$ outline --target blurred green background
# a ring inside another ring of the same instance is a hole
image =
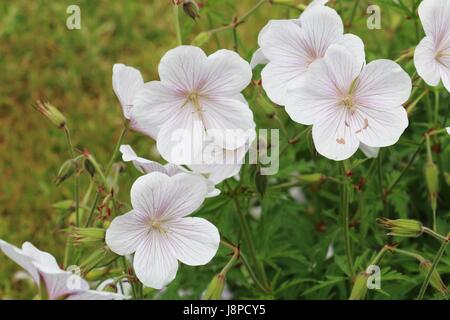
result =
[[[60,262],[63,255],[65,239],[58,210],[52,207],[52,203],[73,197],[70,183],[57,187],[53,182],[59,167],[69,156],[63,132],[54,127],[31,107],[36,99],[45,99],[61,109],[66,116],[76,147],[92,151],[101,163],[107,162],[120,132],[123,120],[120,108],[112,89],[111,74],[113,64],[119,62],[139,68],[146,81],[156,79],[158,62],[167,50],[176,46],[171,0],[83,1],[3,0],[0,4],[0,238],[17,245],[29,240],[43,250],[53,253]],[[370,1],[382,7],[382,30],[369,30],[366,26],[367,1],[331,1],[331,6],[338,10],[346,24],[346,31],[360,36],[365,41],[368,60],[399,57],[405,49],[415,46],[422,31],[417,21],[386,4],[391,1]],[[184,43],[190,43],[198,33],[227,24],[256,4],[257,0],[199,0],[201,18],[194,22],[180,11]],[[301,12],[293,7],[265,3],[237,29],[239,53],[250,62],[252,52],[257,48],[257,34],[269,19],[294,18]],[[22,284],[11,280],[12,276],[19,268],[0,253],[0,297],[31,298],[33,290],[21,289]],[[233,32],[229,30],[218,34],[202,47],[209,53],[221,48],[234,49]],[[141,156],[152,157],[152,141],[134,132],[126,138]],[[66,29],[67,7],[75,3],[81,7],[81,30]],[[128,179],[123,179],[121,199],[127,201],[129,187],[137,174],[134,170],[127,170]],[[295,4],[308,3],[299,0]],[[287,121],[289,128],[295,127]]]

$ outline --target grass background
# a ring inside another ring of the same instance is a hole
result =
[[[61,261],[64,249],[65,238],[61,228],[59,213],[51,204],[72,197],[71,183],[56,187],[53,181],[60,165],[69,157],[63,132],[55,128],[31,107],[35,100],[45,98],[61,109],[67,118],[77,148],[91,150],[101,163],[106,163],[118,137],[123,120],[118,102],[112,90],[111,81],[112,64],[119,62],[134,66],[141,70],[146,81],[157,79],[157,64],[167,50],[177,45],[170,0],[94,1],[37,1],[18,0],[0,2],[0,238],[17,245],[29,240],[43,250],[51,252]],[[366,26],[366,1],[343,0],[330,2],[338,10],[346,24],[346,31],[359,35],[365,43],[368,61],[378,58],[396,59],[404,50],[416,45],[423,31],[416,21],[385,1],[370,1],[382,7],[382,30],[368,30]],[[200,19],[195,23],[180,12],[184,43],[190,43],[198,33],[229,23],[235,15],[241,15],[255,4],[257,0],[199,0],[202,7]],[[269,19],[290,18],[298,16],[299,10],[283,6],[265,4],[243,24],[238,29],[238,51],[249,62],[252,52],[257,48],[257,34]],[[29,298],[33,296],[33,287],[11,279],[18,267],[0,254],[0,298]],[[219,48],[234,49],[233,32],[225,30],[202,47],[210,54]],[[151,140],[134,133],[126,139],[142,156],[153,157]],[[66,9],[71,3],[81,6],[81,30],[67,30],[66,25]],[[137,173],[128,169],[122,180],[121,200],[128,201],[128,190]],[[261,124],[267,121],[264,114],[257,112],[258,105],[251,105]],[[410,148],[392,158],[399,161],[410,153]],[[282,117],[291,133],[295,131],[295,124]],[[421,186],[420,207],[427,203]],[[289,168],[300,171],[307,166],[294,164]],[[422,170],[420,166],[413,168],[418,180]],[[412,63],[408,62],[406,69],[413,75]],[[441,194],[441,202],[448,203],[449,197]],[[426,119],[427,111],[422,110],[418,116]],[[335,293],[316,297],[336,297]],[[300,215],[306,215],[307,209],[301,209]],[[448,95],[440,100],[448,103]],[[327,162],[321,168],[334,164]],[[208,277],[201,283],[206,286]],[[279,206],[275,213],[283,211]],[[307,2],[298,0],[297,4]]]

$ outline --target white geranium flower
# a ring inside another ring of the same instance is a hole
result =
[[[390,60],[377,60],[369,63],[362,68],[349,51],[340,45],[333,45],[327,51],[323,59],[319,59],[310,66],[305,78],[298,81],[289,89],[286,110],[292,119],[300,124],[313,125],[312,134],[317,151],[324,156],[333,160],[343,160],[348,158],[356,152],[361,142],[371,147],[385,147],[395,144],[408,125],[408,119],[406,111],[402,105],[410,96],[412,85],[410,77],[398,64]]]
[[[450,127],[447,127],[446,130],[449,135],[450,133]]]
[[[441,79],[446,89],[450,92],[450,1],[446,0],[425,0],[420,3],[418,11],[426,36],[421,41],[416,48],[414,56],[414,62],[418,73],[427,84],[431,86],[437,86]]]
[[[190,46],[181,46],[167,52],[161,60],[159,67],[160,81],[147,82],[134,98],[133,118],[140,130],[146,133],[157,141],[157,147],[163,158],[169,162],[177,164],[190,164],[186,159],[190,159],[197,154],[196,148],[202,148],[204,138],[214,137],[214,144],[230,150],[234,150],[246,144],[249,138],[246,131],[255,129],[252,112],[241,93],[247,87],[251,80],[252,74],[249,64],[234,52],[227,50],[220,50],[207,57],[201,48]],[[179,147],[188,148],[188,158],[179,157],[177,152]],[[180,138],[187,142],[180,146]]]
[[[41,251],[29,242],[25,242],[20,249],[0,239],[0,249],[11,259],[28,272],[37,286],[45,286],[47,293],[48,299],[53,300],[61,299],[72,300],[120,300],[126,298],[122,295],[113,293],[91,290],[90,291],[88,282],[77,275],[71,272],[63,270],[59,267],[55,259],[51,254]]]
[[[262,52],[258,52],[257,61],[253,61],[253,65],[260,61],[263,55],[269,62],[261,72],[262,85],[268,96],[273,102],[282,105],[286,105],[286,92],[290,84],[304,76],[310,64],[323,57],[330,44],[340,44],[346,47],[352,54],[356,64],[362,67],[365,59],[364,46],[360,38],[351,34],[344,34],[343,22],[335,10],[321,5],[316,5],[304,11],[299,19],[291,20],[271,20],[261,31],[258,38],[258,42]]]
[[[123,64],[115,64],[113,67],[112,83],[114,91],[122,107],[124,117],[130,120],[133,126],[132,112],[133,106],[135,94],[144,86],[144,81],[140,71],[132,67],[127,66]]]
[[[154,172],[137,178],[131,189],[131,202],[134,210],[115,218],[106,232],[106,243],[114,252],[120,255],[128,255],[134,253],[133,265],[137,276],[144,285],[154,288],[160,289],[169,283],[175,278],[178,267],[178,261],[191,266],[205,265],[215,256],[220,240],[219,232],[216,227],[205,219],[187,216],[199,208],[207,195],[207,186],[204,180],[194,175],[181,173],[171,177],[158,172]]]

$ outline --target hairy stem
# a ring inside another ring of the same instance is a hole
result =
[[[348,267],[352,278],[353,278],[355,274],[353,262],[350,233],[349,226],[349,216],[350,194],[349,185],[344,183],[341,187],[341,217],[343,233],[344,238],[346,255]],[[342,162],[342,171],[345,177],[346,169],[345,162]]]

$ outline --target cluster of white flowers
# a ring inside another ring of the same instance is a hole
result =
[[[128,144],[120,147],[123,161],[131,161],[143,175],[134,182],[131,191],[132,211],[114,218],[106,233],[106,243],[112,251],[120,255],[133,255],[133,264],[136,275],[145,286],[161,289],[175,278],[179,262],[195,266],[207,264],[216,254],[220,241],[218,229],[205,219],[188,216],[201,206],[206,197],[217,196],[220,192],[215,186],[222,181],[239,173],[242,161],[250,145],[256,138],[253,114],[242,92],[252,80],[252,68],[259,64],[264,64],[261,74],[263,88],[273,102],[284,107],[291,119],[299,124],[312,125],[312,136],[317,151],[325,157],[338,161],[348,159],[360,148],[369,157],[377,157],[378,148],[394,145],[408,126],[408,115],[403,105],[411,94],[412,84],[409,76],[398,64],[390,60],[376,60],[366,64],[364,42],[356,35],[344,33],[344,25],[338,13],[325,5],[327,0],[315,0],[298,19],[270,21],[260,32],[258,42],[260,47],[255,53],[250,64],[233,51],[220,50],[208,56],[199,48],[192,46],[180,46],[167,52],[159,63],[159,81],[145,82],[138,69],[120,64],[113,65],[113,88],[132,129],[141,132],[155,140],[158,151],[168,163],[164,165],[138,156]],[[441,78],[445,87],[450,91],[450,0],[424,0],[419,7],[419,13],[426,35],[416,49],[414,60],[419,75],[430,85],[436,86]],[[21,250],[2,241],[0,247],[11,258],[29,272],[37,284],[46,286],[50,299],[101,298],[114,299],[124,296],[89,290],[88,283],[81,279],[81,289],[70,290],[60,284],[72,274],[59,268],[54,258],[26,243]]]

